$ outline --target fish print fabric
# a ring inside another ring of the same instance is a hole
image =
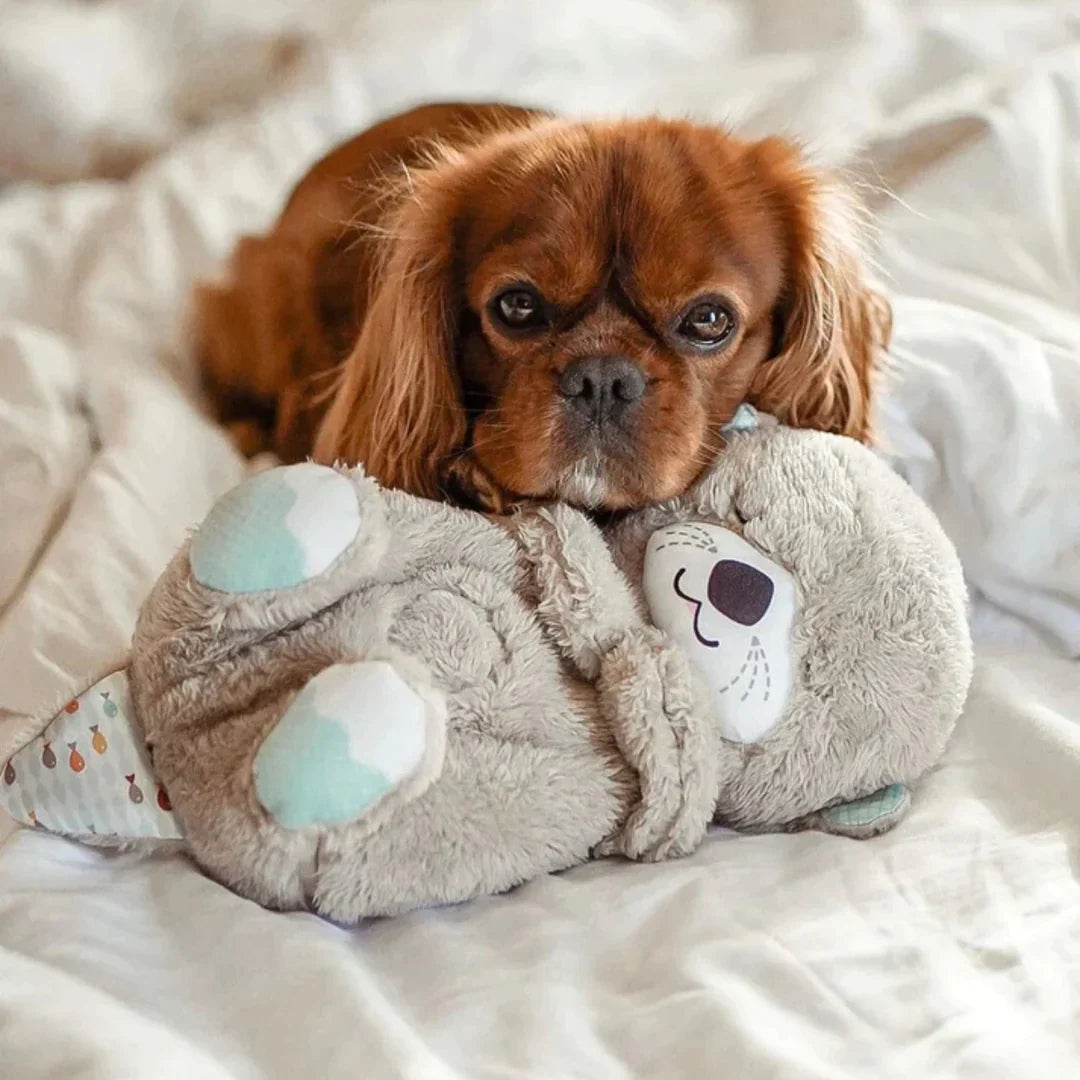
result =
[[[23,747],[5,763],[0,778],[0,804],[17,821],[64,835],[172,839],[183,838],[182,827],[169,806],[167,794],[157,784],[145,745],[130,721],[132,713],[126,672],[111,673],[66,705],[39,736]]]

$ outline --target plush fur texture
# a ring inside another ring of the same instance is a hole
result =
[[[231,594],[208,589],[192,575],[186,547],[179,552],[145,603],[134,640],[130,672],[135,707],[159,774],[186,828],[192,854],[213,876],[265,905],[310,908],[341,922],[467,899],[609,852],[653,860],[693,851],[712,819],[750,829],[813,826],[820,808],[920,777],[939,758],[963,704],[972,670],[964,587],[956,556],[930,512],[873,454],[852,440],[765,423],[756,431],[735,435],[718,465],[686,497],[628,516],[605,536],[582,514],[563,505],[529,513],[505,529],[476,514],[379,488],[357,471],[348,474],[361,507],[361,531],[325,573],[289,590]],[[681,648],[648,623],[640,582],[648,537],[671,522],[725,523],[790,571],[798,584],[799,606],[792,643],[795,677],[782,719],[757,745],[735,745],[720,738],[707,687]],[[257,801],[251,767],[260,744],[304,684],[327,665],[364,659],[388,660],[421,697],[446,709],[442,770],[399,787],[350,824],[283,829]]]
[[[765,417],[761,431],[731,437],[720,465],[685,497],[627,518],[611,538],[616,560],[631,580],[640,580],[647,539],[655,529],[680,521],[723,521],[795,576],[799,608],[793,631],[793,684],[782,721],[759,746],[722,743],[717,820],[739,827],[778,827],[812,813],[817,808],[862,796],[891,783],[915,781],[940,758],[966,696],[973,664],[966,614],[966,590],[956,553],[929,509],[869,451],[850,440],[776,426]]]

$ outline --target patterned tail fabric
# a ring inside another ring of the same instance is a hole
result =
[[[127,673],[120,671],[107,676],[67,704],[38,737],[11,756],[0,775],[0,804],[13,818],[25,824],[64,835],[113,837],[119,839],[180,839],[185,835],[163,789],[156,781],[146,748],[133,724]]]

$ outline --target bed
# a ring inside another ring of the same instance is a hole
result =
[[[6,1080],[58,1076],[201,1077],[879,1077],[1047,1078],[1080,1070],[1080,58],[1080,10],[1060,3],[710,2],[645,0],[359,4],[229,6],[171,0],[107,0],[62,17],[106,19],[75,34],[23,34],[21,61],[59,101],[78,93],[63,50],[125,32],[124,88],[93,122],[126,139],[133,173],[85,154],[58,185],[23,162],[0,194],[0,761],[31,723],[124,653],[141,598],[183,536],[245,466],[202,410],[185,329],[185,298],[193,278],[216,272],[237,234],[266,226],[292,182],[335,140],[418,99],[500,97],[589,113],[661,109],[799,137],[861,187],[878,226],[874,253],[895,301],[895,345],[878,419],[882,452],[939,513],[966,566],[979,659],[970,700],[946,759],[918,790],[912,814],[895,832],[864,844],[813,833],[747,837],[716,830],[695,857],[657,866],[604,862],[537,880],[507,895],[345,930],[306,915],[269,914],[203,878],[185,858],[111,855],[10,826],[0,851],[0,1071]],[[142,80],[162,79],[158,48],[187,92],[204,84],[206,47],[237,68],[223,107],[178,108]],[[76,140],[86,117],[59,109],[49,131]],[[0,110],[48,106],[13,93],[0,72]],[[289,59],[287,76],[273,78],[265,57]]]

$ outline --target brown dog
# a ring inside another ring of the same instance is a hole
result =
[[[842,188],[811,170],[792,145],[777,139],[746,143],[717,128],[663,119],[577,122],[503,105],[425,106],[382,123],[334,150],[303,177],[270,235],[240,241],[227,285],[200,290],[198,308],[204,374],[222,419],[244,432],[249,451],[270,445],[286,458],[359,461],[383,484],[495,510],[524,498],[558,498],[595,509],[621,509],[679,494],[720,451],[719,429],[744,399],[792,424],[868,438],[872,375],[888,339],[890,308],[866,283],[854,205]]]

